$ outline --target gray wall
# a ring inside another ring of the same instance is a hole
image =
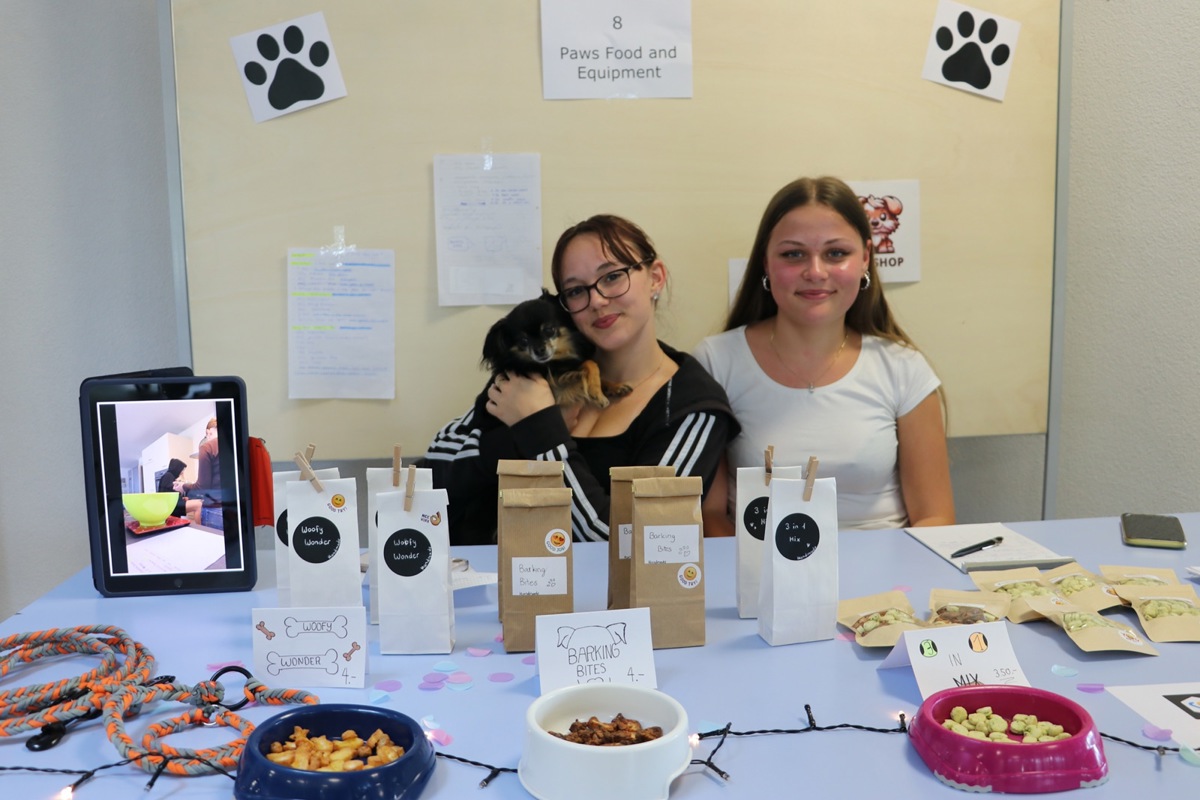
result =
[[[0,616],[5,618],[89,562],[77,396],[81,380],[91,375],[179,363],[179,346],[168,208],[157,12],[153,0],[108,0],[102,3],[61,0],[0,0],[0,272],[0,319],[5,341],[0,350],[0,562]]]
[[[154,0],[0,0],[0,231],[5,248],[0,315],[7,342],[0,350],[0,448],[0,617],[8,616],[88,562],[77,405],[77,384],[88,375],[178,363],[187,339],[177,334],[157,12]],[[1197,511],[1200,378],[1191,322],[1198,293],[1189,269],[1200,247],[1200,233],[1177,222],[1200,193],[1196,165],[1200,164],[1200,101],[1187,84],[1200,17],[1193,0],[1131,0],[1121,3],[1084,2],[1074,6],[1069,134],[1067,246],[1060,410],[1050,459],[1051,517],[1108,516],[1127,509]],[[964,522],[1041,518],[1046,436],[955,439],[950,446],[959,516]]]

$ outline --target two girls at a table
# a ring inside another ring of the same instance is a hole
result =
[[[560,411],[545,379],[508,374],[490,383],[483,407],[503,425],[481,425],[476,408],[440,429],[422,463],[433,468],[435,485],[449,489],[451,534],[456,544],[494,542],[498,459],[562,460],[566,485],[573,489],[573,529],[576,540],[607,539],[608,470],[621,465],[671,465],[678,475],[703,477],[706,535],[728,535],[734,530],[728,509],[736,467],[762,465],[764,447],[774,445],[776,465],[803,464],[811,454],[820,458],[820,474],[837,478],[839,525],[844,528],[882,528],[955,522],[938,377],[891,316],[877,275],[868,218],[855,193],[839,179],[799,179],[780,190],[765,209],[725,332],[701,341],[694,358],[657,340],[655,312],[669,273],[648,236],[632,222],[610,215],[595,215],[562,233],[550,265],[555,289],[578,329],[596,346],[595,359],[606,382],[632,387],[602,410],[589,406],[568,414]]]

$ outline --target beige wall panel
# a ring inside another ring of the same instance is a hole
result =
[[[687,350],[721,326],[726,304],[726,261],[746,255],[762,208],[776,188],[799,175],[835,174],[850,180],[916,178],[922,182],[922,281],[887,289],[898,318],[936,366],[949,391],[952,436],[1045,433],[1049,359],[1059,3],[1030,0],[975,2],[976,7],[1018,20],[1022,25],[1006,100],[1000,103],[920,79],[936,0],[842,0],[825,2],[696,0],[692,3],[695,98],[685,100],[542,101],[538,3],[533,0],[343,0],[327,6],[270,0],[175,0],[173,9],[190,312],[197,372],[241,374],[249,387],[251,428],[279,458],[313,440],[323,458],[383,458],[396,440],[411,454],[422,452],[437,427],[467,407],[486,379],[477,366],[483,333],[507,307],[437,307],[431,160],[438,153],[537,153],[541,155],[544,271],[559,231],[594,212],[622,213],[648,229],[673,274],[659,329],[665,341]],[[334,225],[344,225],[348,243],[397,251],[397,400],[393,401],[287,400],[286,248],[329,244]],[[229,45],[229,37],[319,10],[324,11],[349,96],[258,125],[252,120]]]

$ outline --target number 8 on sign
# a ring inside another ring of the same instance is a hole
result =
[[[808,514],[792,513],[787,516],[777,525],[775,533],[775,542],[778,552],[787,559],[794,561],[804,560],[814,553],[820,542],[820,532],[817,523]]]

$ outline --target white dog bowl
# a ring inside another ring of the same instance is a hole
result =
[[[527,710],[525,743],[517,774],[527,791],[540,800],[666,800],[672,780],[681,774],[692,760],[686,711],[676,700],[656,690],[631,685],[594,683],[567,687],[550,692],[534,701]],[[651,742],[617,746],[596,746],[569,742],[550,735],[549,730],[566,734],[574,721],[596,717],[607,723],[619,713],[645,727],[660,726],[664,736]]]

